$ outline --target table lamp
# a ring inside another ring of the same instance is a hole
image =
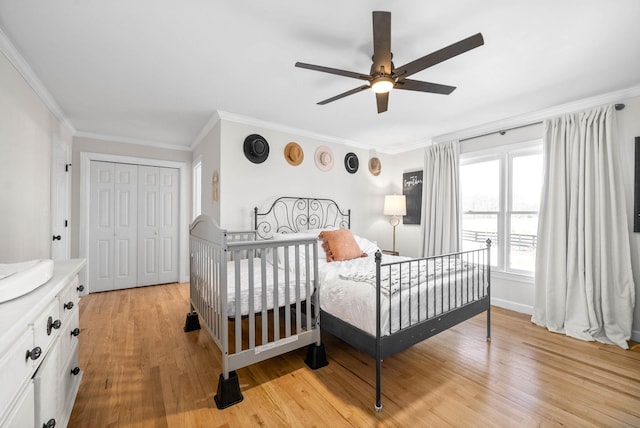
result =
[[[406,199],[405,195],[386,195],[384,202],[384,215],[389,215],[391,216],[389,221],[393,228],[393,251],[396,252],[396,227],[400,222],[400,216],[406,215]]]

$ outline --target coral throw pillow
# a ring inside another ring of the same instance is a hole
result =
[[[323,245],[326,255],[327,262],[349,260],[361,257],[365,257],[368,255],[362,252],[353,235],[349,229],[336,229],[338,230],[323,231],[320,233],[318,238],[323,241]]]

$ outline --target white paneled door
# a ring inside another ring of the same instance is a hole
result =
[[[144,166],[139,166],[138,173],[140,194],[138,201],[139,216],[138,239],[139,244],[138,253],[138,286],[174,282],[178,281],[178,209],[179,173],[178,169]]]
[[[90,250],[88,267],[90,291],[104,291],[137,286],[137,166],[133,165],[94,161],[91,165],[90,235]]]
[[[96,161],[91,161],[90,217],[89,292],[104,291],[178,281],[178,221],[178,169],[164,168]]]

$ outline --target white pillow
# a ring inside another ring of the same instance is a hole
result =
[[[305,230],[305,231],[290,233],[273,233],[273,240],[291,240],[315,238],[317,242],[317,258],[321,260],[326,256],[321,241],[317,240],[319,234],[324,230],[336,229],[334,227],[330,226],[326,228]],[[285,266],[284,247],[282,246],[277,247],[278,266],[284,269]],[[289,247],[289,271],[295,271],[295,247]],[[301,271],[305,271],[306,247],[300,249],[299,255],[300,267]],[[312,254],[310,258],[314,257]]]
[[[354,237],[361,250],[369,256],[376,254],[374,253],[380,249],[376,242],[371,241],[365,238],[358,236],[354,234]]]

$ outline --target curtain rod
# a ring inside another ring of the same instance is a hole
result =
[[[536,122],[530,123],[512,127],[511,128],[503,129],[465,138],[458,140],[461,142],[478,138],[498,133],[505,136],[506,132],[526,127],[542,124],[544,121],[538,121]],[[619,111],[625,109],[625,104],[618,103],[620,104],[614,104],[615,110]]]
[[[537,121],[539,122],[535,122],[521,125],[505,129],[501,129],[497,131],[494,131],[474,136],[465,138],[458,140],[461,142],[478,138],[498,133],[505,136],[506,132],[522,128],[536,125],[544,123],[541,121]]]

